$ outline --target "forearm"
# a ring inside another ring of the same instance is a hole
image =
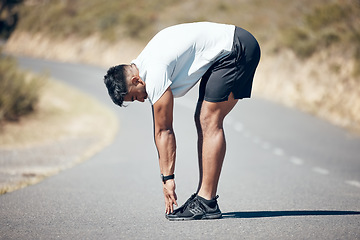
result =
[[[175,170],[176,148],[176,142],[174,133],[172,129],[167,129],[165,130],[160,130],[155,132],[155,141],[158,152],[159,158],[159,164],[161,173],[166,176],[173,174]]]
[[[173,97],[171,89],[169,87],[157,102],[156,101],[152,108],[153,112],[154,126],[154,137],[156,146],[158,151],[160,171],[164,176],[168,176],[173,174],[175,170],[176,146],[176,142],[175,137],[172,126],[173,120]],[[176,199],[177,199],[175,191],[175,183],[174,179],[170,179],[170,180],[163,182],[163,189],[165,200],[165,210],[167,214],[173,212],[173,204],[177,205]]]

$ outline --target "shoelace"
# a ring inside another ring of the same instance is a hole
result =
[[[201,211],[206,212],[206,208],[203,204],[199,199],[196,198],[194,199],[193,200],[189,206],[190,208],[195,209],[196,207],[197,206],[198,206],[203,210]]]
[[[190,206],[190,208],[195,208],[196,205],[200,205],[198,206],[204,211],[206,211],[206,204],[204,203],[200,200],[196,198],[194,199],[193,200],[193,201]],[[213,200],[217,200],[219,197],[217,194],[213,199]],[[207,207],[210,208],[208,205]]]
[[[193,201],[196,195],[197,194],[195,194],[191,195],[191,196],[181,207],[181,212],[183,213],[186,208],[189,204],[190,203]]]
[[[191,208],[195,208],[196,204],[197,205],[205,212],[206,212],[206,208],[203,204],[199,199],[195,198],[196,196],[196,194],[193,194],[181,207],[181,208],[180,212],[183,213],[189,204],[190,209]],[[217,194],[214,199],[215,200],[217,200],[219,197]]]

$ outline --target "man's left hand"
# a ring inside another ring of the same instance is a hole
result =
[[[165,200],[165,210],[166,214],[168,214],[172,213],[174,209],[173,205],[175,204],[177,207],[178,205],[176,201],[177,200],[177,196],[175,192],[175,183],[174,179],[169,179],[171,180],[167,180],[164,184],[163,182],[163,189]]]

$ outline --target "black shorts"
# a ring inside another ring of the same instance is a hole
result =
[[[232,92],[235,99],[250,98],[251,94],[253,78],[260,59],[260,48],[256,38],[247,31],[237,26],[235,30],[232,50],[227,56],[214,62],[202,78],[199,91],[199,101],[205,100],[211,102],[218,102],[227,101],[230,94]]]

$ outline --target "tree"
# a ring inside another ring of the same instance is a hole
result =
[[[17,6],[23,2],[23,0],[1,0],[0,3],[0,38],[7,39],[11,34],[14,30],[18,22],[18,17]]]

